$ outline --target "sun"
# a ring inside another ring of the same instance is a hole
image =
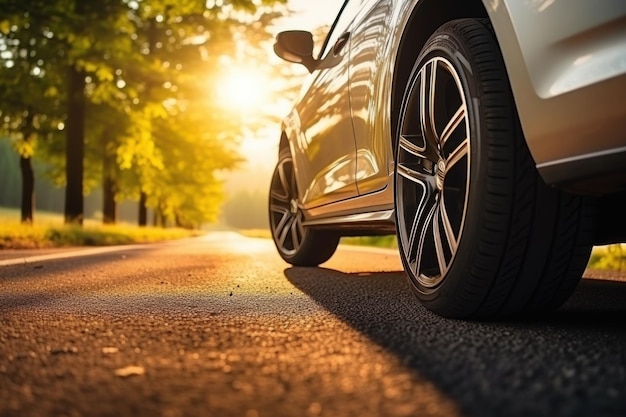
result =
[[[218,95],[221,106],[236,110],[248,111],[262,108],[263,104],[268,98],[267,82],[261,74],[250,69],[236,69],[222,76],[218,85]]]

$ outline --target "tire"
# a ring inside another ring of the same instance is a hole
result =
[[[283,260],[295,266],[316,266],[328,260],[335,252],[339,242],[340,236],[331,232],[320,230],[311,229],[303,225],[304,217],[299,200],[296,178],[292,158],[288,149],[284,149],[279,154],[279,160],[273,174],[270,187],[269,204],[269,220],[273,240],[278,251]]]
[[[562,304],[575,288],[587,263],[592,245],[593,209],[586,200],[546,186],[537,172],[522,133],[503,61],[489,22],[485,20],[463,19],[446,23],[433,34],[420,53],[404,92],[396,139],[395,198],[397,233],[401,258],[412,288],[422,304],[435,313],[452,318],[486,318],[554,309]]]

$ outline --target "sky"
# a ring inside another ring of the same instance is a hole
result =
[[[288,7],[294,11],[294,15],[286,18],[281,25],[287,29],[296,29],[311,30],[322,25],[326,24],[330,25],[343,0],[289,0]]]

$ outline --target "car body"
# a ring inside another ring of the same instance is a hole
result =
[[[317,57],[313,56],[314,41],[311,33],[299,31],[279,33],[274,51],[288,61],[302,63],[311,71],[292,110],[283,121],[278,163],[270,191],[270,222],[278,251],[285,260],[295,265],[317,265],[331,256],[339,236],[397,233],[401,256],[412,286],[422,303],[439,314],[455,317],[483,317],[553,308],[561,304],[572,291],[585,263],[572,257],[586,257],[592,245],[626,240],[626,227],[621,215],[626,207],[626,55],[626,3],[619,0],[481,0],[347,0],[330,29]],[[559,263],[568,265],[550,285],[550,277],[526,285],[539,246],[544,271]],[[495,243],[513,249],[517,227],[524,229],[517,256],[490,248]],[[562,249],[564,232],[576,229],[570,249]],[[482,262],[501,265],[488,271],[478,270]],[[468,302],[460,302],[478,285],[481,289]],[[547,224],[555,225],[550,233],[542,234]],[[518,271],[502,279],[506,268]],[[527,294],[524,301],[516,301],[516,294]],[[492,243],[489,230],[497,230]],[[498,216],[504,219],[489,227]]]

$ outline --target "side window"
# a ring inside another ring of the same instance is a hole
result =
[[[356,16],[363,1],[364,0],[346,0],[332,26],[323,44],[319,57],[324,58],[333,47],[339,38],[346,32],[355,16]]]

